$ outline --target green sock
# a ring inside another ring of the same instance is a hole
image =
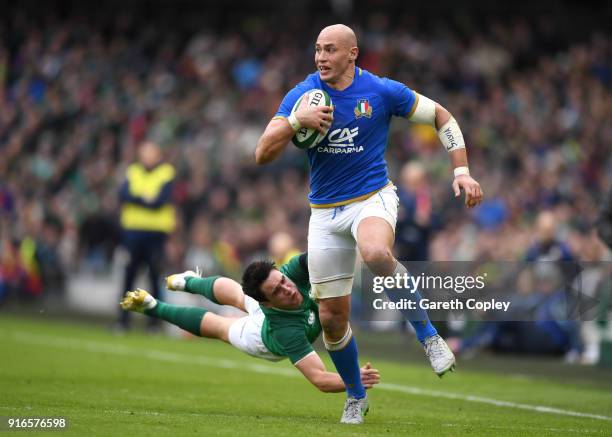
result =
[[[145,314],[167,321],[195,335],[200,336],[200,328],[201,322],[207,310],[199,307],[185,307],[168,304],[158,300],[156,307],[144,311]]]
[[[209,277],[200,278],[198,277],[190,277],[186,278],[186,282],[185,291],[195,294],[198,294],[203,296],[210,300],[214,303],[219,303],[216,299],[213,290],[214,282],[222,276],[211,276]]]

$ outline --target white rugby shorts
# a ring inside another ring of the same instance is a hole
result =
[[[279,361],[285,358],[274,354],[267,349],[263,342],[261,333],[263,323],[265,316],[260,307],[258,302],[249,296],[245,296],[245,307],[249,315],[236,320],[230,327],[228,335],[229,341],[234,347],[247,354],[255,357],[272,361]]]
[[[308,268],[314,296],[318,299],[343,296],[350,294],[355,267],[357,230],[361,221],[368,217],[379,217],[388,222],[395,232],[398,212],[399,199],[396,192],[396,187],[390,184],[367,199],[341,206],[325,208],[311,208],[308,238]]]

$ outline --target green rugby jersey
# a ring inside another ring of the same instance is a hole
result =
[[[278,270],[295,283],[303,298],[303,302],[299,308],[294,310],[284,310],[261,306],[262,310],[265,315],[261,333],[263,343],[271,353],[281,356],[287,356],[293,364],[303,358],[314,350],[312,344],[320,334],[322,329],[320,324],[317,304],[310,296],[310,285],[305,254],[293,257]]]

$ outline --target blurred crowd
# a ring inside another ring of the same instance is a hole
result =
[[[309,218],[307,161],[303,152],[290,146],[277,163],[257,168],[253,156],[255,143],[286,91],[313,70],[313,43],[321,23],[315,12],[301,14],[235,15],[229,24],[205,13],[169,20],[165,11],[99,12],[95,14],[61,12],[39,9],[38,13],[12,8],[0,20],[0,299],[17,289],[32,297],[43,293],[62,294],[68,275],[85,270],[107,272],[120,241],[118,192],[128,165],[136,159],[138,147],[147,139],[160,145],[177,172],[171,195],[179,217],[176,230],[166,240],[166,271],[178,271],[196,264],[211,272],[237,277],[243,264],[268,251],[269,240],[280,232],[294,249],[304,249]],[[408,11],[397,14],[373,13],[352,21],[361,49],[358,66],[400,81],[449,108],[460,124],[467,142],[471,172],[483,186],[486,201],[472,212],[452,196],[450,164],[432,129],[397,120],[393,125],[387,154],[392,178],[398,186],[402,205],[398,227],[397,254],[408,259],[455,260],[523,260],[542,232],[535,219],[544,210],[555,236],[576,259],[590,261],[606,259],[606,249],[594,232],[599,205],[612,179],[612,40],[609,34],[594,28],[575,29],[580,38],[569,37],[564,26],[541,14],[528,19],[488,16],[485,21],[465,16],[451,27],[429,19],[425,27]]]

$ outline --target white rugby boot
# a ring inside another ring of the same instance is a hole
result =
[[[175,291],[185,291],[186,283],[186,279],[189,277],[201,277],[201,272],[196,266],[196,271],[189,270],[182,273],[174,274],[166,277],[166,286],[168,290]]]
[[[347,398],[344,408],[342,416],[340,422],[344,424],[362,424],[364,421],[364,416],[368,413],[369,409],[369,404],[366,395],[366,397],[359,399],[352,397]]]
[[[121,308],[127,311],[144,312],[145,310],[154,308],[157,304],[157,300],[152,296],[145,290],[141,289],[138,289],[134,291],[128,291],[123,298],[120,303]]]
[[[441,378],[446,372],[455,370],[456,359],[454,355],[444,340],[437,334],[425,339],[424,347],[426,356],[430,361],[433,371]]]

